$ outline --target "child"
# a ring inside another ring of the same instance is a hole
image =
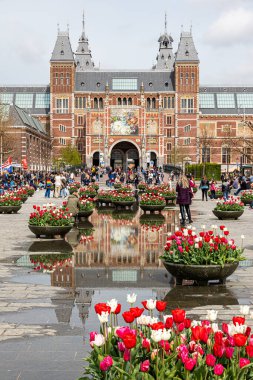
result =
[[[215,199],[216,192],[216,188],[215,187],[216,183],[213,179],[210,186],[211,195],[210,197],[212,200]]]

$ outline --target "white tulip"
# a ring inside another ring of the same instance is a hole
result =
[[[193,326],[191,327],[201,326],[201,321],[199,321],[193,320],[191,325]]]
[[[207,319],[211,321],[212,322],[216,321],[218,312],[214,310],[208,310],[207,313]]]
[[[134,293],[130,294],[128,294],[127,297],[127,302],[131,304],[135,303],[136,301],[137,295]]]
[[[150,317],[150,324],[153,324],[158,322],[158,318],[156,317]]]
[[[211,324],[213,332],[215,333],[219,331],[219,325],[216,323],[212,323],[212,326]]]
[[[169,330],[163,329],[162,334],[162,340],[167,341],[170,339],[171,335],[171,330]]]
[[[198,237],[193,240],[197,243],[199,242],[199,238]]]
[[[245,239],[245,236],[243,235],[241,235],[241,239]]]
[[[175,232],[179,231],[179,228],[177,227],[175,227]]]
[[[250,318],[253,319],[253,312],[250,313]]]
[[[206,227],[207,226],[203,225],[201,227],[204,231]]]
[[[167,319],[168,318],[170,317],[171,319],[172,315],[165,315],[163,316],[164,322],[165,323]]]
[[[192,231],[195,231],[196,229],[197,228],[193,226],[192,229]]]
[[[107,323],[108,321],[109,312],[104,312],[102,311],[101,315],[97,314],[98,316],[98,318],[101,324],[103,323]]]
[[[186,236],[188,236],[188,229],[184,229],[183,231],[183,235]]]
[[[117,307],[118,303],[119,302],[115,299],[111,299],[110,301],[107,301],[107,305],[110,306],[112,314],[113,313],[114,313]]]
[[[152,330],[151,337],[152,340],[157,343],[161,341],[162,339],[162,330]]]
[[[199,248],[199,244],[197,243],[195,243],[195,248],[198,249]]]
[[[104,345],[105,343],[105,339],[103,335],[101,334],[97,334],[95,337],[94,341],[92,342],[90,343],[92,343],[98,347],[100,347]]]
[[[244,316],[249,315],[250,311],[250,307],[247,305],[241,305],[240,308],[240,313],[244,315]]]
[[[141,316],[137,318],[137,323],[138,325],[142,325],[146,326],[150,324],[150,321],[151,317],[146,315],[141,315]]]
[[[148,299],[147,302],[146,306],[148,309],[149,310],[154,310],[156,307],[156,300],[150,299]]]

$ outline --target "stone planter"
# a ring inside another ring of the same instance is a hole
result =
[[[98,197],[97,200],[100,204],[108,204],[112,203],[111,199],[109,198],[102,198]]]
[[[79,197],[91,198],[95,198],[97,194],[95,193],[91,193],[87,194],[86,192],[86,194],[82,193],[84,194],[79,194]]]
[[[253,201],[253,199],[249,199],[241,197],[241,202],[245,203],[244,204],[244,205],[248,205],[252,203]]]
[[[113,185],[115,189],[118,189],[122,187],[121,183],[116,183]]]
[[[113,204],[116,208],[121,207],[131,207],[135,202],[135,200],[131,201],[112,201]]]
[[[166,201],[166,206],[174,206],[175,204],[176,197],[170,196],[164,196],[164,197]]]
[[[7,214],[16,213],[21,209],[21,205],[19,206],[0,206],[0,213]]]
[[[28,195],[26,196],[21,197],[21,200],[24,204],[26,202],[29,196]]]
[[[93,210],[86,211],[84,210],[80,211],[79,209],[78,216],[79,217],[86,217],[86,218],[90,216],[91,214],[92,216]]]
[[[145,214],[148,210],[149,211],[152,213],[156,211],[159,211],[160,212],[165,208],[166,204],[160,205],[144,205],[140,204],[140,208],[144,211]]]
[[[28,224],[29,229],[36,235],[36,238],[39,238],[41,236],[45,236],[49,238],[54,238],[54,236],[59,235],[63,238],[64,238],[67,233],[71,230],[72,226],[36,226],[30,225]]]
[[[238,211],[228,211],[212,210],[213,214],[220,220],[229,219],[233,219],[237,220],[244,212],[244,210]]]
[[[163,260],[163,264],[169,273],[176,278],[176,284],[181,285],[183,280],[194,280],[195,283],[199,285],[208,285],[208,281],[213,280],[217,280],[221,283],[224,284],[227,278],[238,268],[239,262],[229,264],[225,264],[224,267],[217,265],[191,265],[175,264],[164,261]]]

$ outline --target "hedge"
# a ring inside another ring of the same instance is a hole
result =
[[[212,163],[206,163],[205,166],[205,170],[203,175],[203,171],[204,167],[203,162],[202,164],[198,164],[186,165],[185,170],[186,170],[186,174],[191,174],[193,175],[195,179],[201,179],[204,175],[209,179],[220,180],[221,176],[221,166],[220,164]]]

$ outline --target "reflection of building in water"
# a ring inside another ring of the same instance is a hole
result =
[[[154,227],[146,225],[141,225],[139,221],[140,215],[140,211],[131,218],[127,213],[128,219],[116,220],[110,215],[99,215],[99,219],[96,213],[91,216],[91,220],[95,228],[93,240],[73,245],[74,259],[74,264],[76,268],[87,267],[123,267],[127,266],[144,268],[161,266],[159,259],[166,241],[166,236],[168,232],[174,232],[178,219],[178,213],[174,210],[164,212],[164,224],[156,229],[154,218]],[[151,223],[149,219],[147,223]],[[124,218],[124,213],[121,217]]]
[[[94,295],[94,291],[81,288],[77,288],[76,291],[76,304],[78,308],[79,312],[79,316],[84,324],[89,315],[89,310],[92,300],[92,296]]]
[[[73,268],[71,264],[70,266],[60,266],[56,267],[54,271],[51,275],[51,285],[54,286],[64,287],[69,288],[73,288],[74,284]]]

